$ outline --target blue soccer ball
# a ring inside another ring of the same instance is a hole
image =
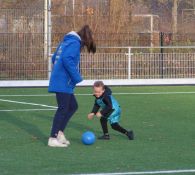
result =
[[[88,145],[92,145],[95,141],[96,139],[94,133],[90,131],[87,131],[82,134],[82,139],[81,139],[83,144]]]

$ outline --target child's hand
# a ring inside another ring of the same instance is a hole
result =
[[[89,115],[88,113],[88,118],[89,120],[93,119],[94,113],[90,113]]]
[[[101,113],[99,112],[97,112],[96,115],[98,118],[102,117]]]

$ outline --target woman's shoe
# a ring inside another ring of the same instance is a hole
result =
[[[59,131],[57,136],[57,140],[61,143],[63,144],[70,145],[70,141],[66,139],[66,138],[63,132],[61,131]]]
[[[48,146],[53,147],[68,147],[68,145],[66,144],[60,143],[57,138],[54,138],[50,137],[48,141]]]

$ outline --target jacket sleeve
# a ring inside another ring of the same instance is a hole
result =
[[[93,107],[93,108],[91,112],[92,113],[96,114],[98,111],[100,107],[96,102],[96,100]]]
[[[59,48],[61,43],[60,43],[52,56],[52,64],[54,64],[56,58],[57,52]]]
[[[75,57],[77,57],[80,52],[80,45],[78,43],[74,42],[75,43],[72,43],[64,49],[64,52],[62,56],[63,58],[62,57],[63,63],[63,65],[67,71],[73,83],[76,84],[82,81],[82,78],[80,74],[78,69],[78,65],[76,65],[74,61]]]
[[[112,108],[112,102],[110,96],[105,96],[103,99],[103,101],[105,104],[106,105],[105,108],[100,111],[100,112],[104,118],[105,116],[106,118],[110,116],[110,114],[115,110],[113,109]]]

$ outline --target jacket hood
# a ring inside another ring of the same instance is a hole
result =
[[[112,94],[112,93],[111,89],[107,86],[105,84],[105,90],[103,96],[113,95]]]
[[[80,36],[76,33],[77,32],[72,31],[68,33],[64,36],[63,40],[65,40],[63,41],[70,39],[78,39],[80,42],[81,40]]]

